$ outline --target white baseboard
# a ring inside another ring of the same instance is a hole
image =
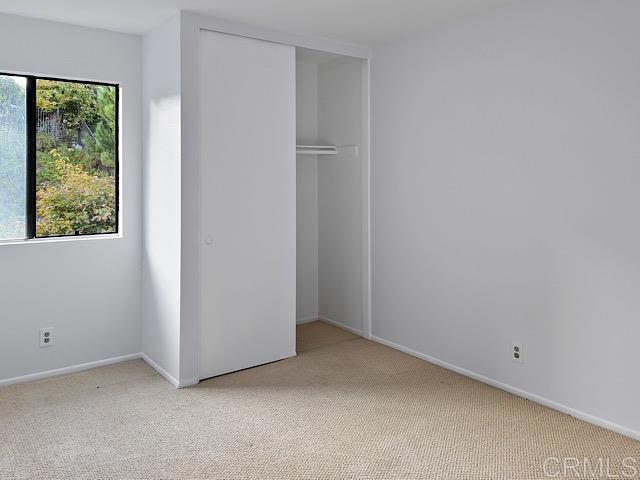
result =
[[[565,405],[493,379],[469,370],[449,363],[426,354],[414,350],[383,338],[372,335],[371,340],[442,367],[494,387],[508,392],[531,401],[569,415],[595,425],[631,438],[636,440],[640,440],[640,432],[592,415],[575,409]]]
[[[185,388],[190,386],[198,384],[200,380],[197,378],[190,378],[192,379],[182,380],[178,382],[177,388],[182,389],[180,388]]]
[[[140,358],[142,354],[138,353],[136,353],[115,357],[113,357],[101,360],[55,369],[0,380],[0,387],[14,384],[27,382],[68,374],[75,373],[86,370],[103,366],[109,365]]]
[[[0,387],[27,382],[79,372],[99,367],[136,359],[142,359],[174,386],[177,388],[184,388],[199,383],[199,379],[191,379],[180,381],[176,379],[144,353],[136,353],[80,364],[21,376],[4,379],[0,379]]]
[[[177,388],[184,388],[199,383],[199,379],[195,378],[180,381],[177,379],[155,361],[146,354],[141,352],[140,357],[143,360],[159,374],[167,380],[172,385]]]
[[[361,336],[362,336],[362,330],[361,330],[348,326],[336,321],[323,316],[318,316],[317,319],[329,324],[345,330],[356,335]]]
[[[296,324],[299,324],[297,325],[308,323],[319,320],[318,314],[313,316],[300,318],[301,319],[296,319]]]
[[[159,374],[175,387],[179,389],[179,381],[167,371],[156,362],[149,357],[149,356],[142,352],[141,358],[151,367]]]

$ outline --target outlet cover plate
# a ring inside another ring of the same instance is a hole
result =
[[[46,327],[39,330],[39,344],[41,348],[53,346],[54,342],[54,327]]]
[[[517,342],[512,342],[511,347],[511,357],[514,362],[519,363],[524,363],[524,351],[523,346],[521,343]]]

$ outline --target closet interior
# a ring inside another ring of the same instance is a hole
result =
[[[366,274],[366,225],[365,221],[367,177],[364,120],[367,106],[363,96],[364,60],[351,57],[296,47],[296,119],[297,275],[296,322],[303,323],[319,319],[347,328],[356,333],[362,333],[366,307],[363,282]]]

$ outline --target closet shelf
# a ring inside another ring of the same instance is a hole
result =
[[[337,155],[337,146],[327,146],[305,145],[296,145],[296,154],[321,155]]]

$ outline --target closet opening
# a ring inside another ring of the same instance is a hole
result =
[[[368,101],[366,60],[304,48],[296,48],[296,162],[297,242],[296,297],[297,353],[334,341],[344,341],[346,331],[359,336],[368,331],[368,191]]]
[[[368,147],[369,113],[368,60],[295,47],[290,45],[201,29],[199,43],[199,182],[199,228],[201,243],[198,253],[199,318],[198,377],[204,379],[292,357],[306,350],[369,333],[369,172]]]

